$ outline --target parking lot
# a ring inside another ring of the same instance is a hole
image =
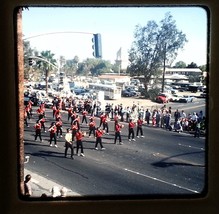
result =
[[[122,104],[124,106],[132,106],[133,104],[138,105],[141,107],[142,105],[145,108],[154,108],[164,105],[159,103],[151,101],[151,100],[140,97],[121,97],[121,99],[117,100],[105,100],[105,103],[109,103],[114,105],[118,105]],[[189,95],[194,97],[194,100],[198,99],[198,98],[202,92],[192,93],[187,91],[185,92],[177,92],[178,96]]]

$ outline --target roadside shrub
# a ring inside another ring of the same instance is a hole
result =
[[[147,99],[149,99],[153,101],[154,101],[157,95],[159,94],[160,90],[159,88],[154,88],[152,89],[147,90],[149,91],[145,91],[145,90],[140,93],[142,93],[142,97],[143,96]]]
[[[151,89],[147,92],[149,93],[149,98],[153,101],[155,101],[155,99],[158,95],[160,93],[160,89],[158,88],[153,88],[155,89]]]

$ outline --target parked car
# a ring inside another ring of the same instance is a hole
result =
[[[200,98],[206,98],[207,97],[207,93],[205,92],[200,94]]]
[[[130,97],[134,96],[134,93],[132,91],[125,89],[127,90],[122,90],[122,94],[120,94],[124,97]]]
[[[87,91],[83,88],[75,88],[70,90],[72,90],[72,92],[73,92],[77,95],[79,95],[86,92]]]
[[[175,94],[173,94],[169,99],[169,101],[174,102],[179,102],[179,100],[182,96]]]
[[[166,94],[161,93],[161,94],[158,95],[155,99],[156,102],[161,103],[168,103],[169,101],[169,96]]]
[[[187,95],[182,95],[184,96],[180,98],[179,101],[180,103],[184,103],[193,102],[194,97]]]

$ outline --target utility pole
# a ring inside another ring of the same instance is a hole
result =
[[[24,136],[24,98],[23,92],[24,72],[24,61],[23,63],[24,56],[23,49],[22,30],[22,7],[19,7],[17,13],[17,39],[17,57],[16,61],[17,61],[18,81],[18,96],[19,112],[18,116],[19,122],[19,143],[18,141],[19,149],[19,177],[21,194],[25,195],[24,194],[24,142],[23,144]]]
[[[166,66],[166,44],[165,42],[164,49],[164,60],[163,64],[164,62],[163,66],[163,70],[162,83],[162,94],[164,92],[165,78],[165,72],[166,68],[165,70]]]

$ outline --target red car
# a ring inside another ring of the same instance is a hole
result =
[[[169,101],[169,99],[167,95],[165,94],[159,94],[155,99],[156,102],[161,103],[168,103]]]

